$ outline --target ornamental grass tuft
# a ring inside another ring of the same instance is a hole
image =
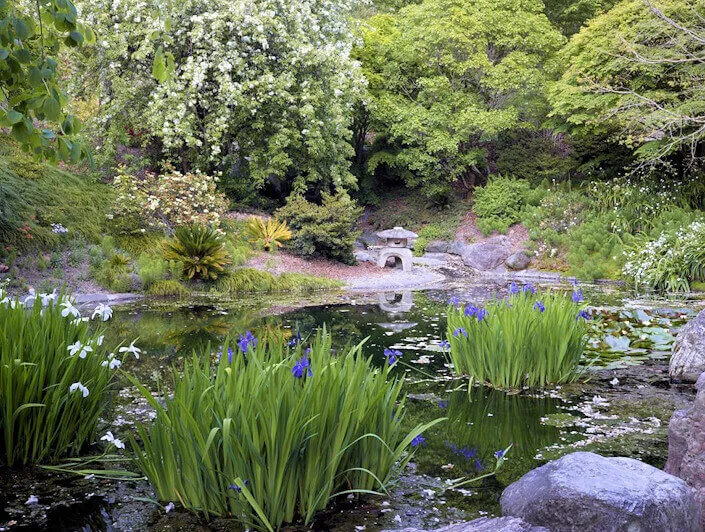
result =
[[[413,454],[412,441],[440,419],[405,434],[402,429],[404,400],[399,379],[388,380],[388,368],[378,369],[361,352],[362,343],[339,357],[331,353],[331,337],[323,330],[306,350],[299,341],[292,348],[281,341],[258,341],[249,333],[225,344],[215,369],[207,358],[195,356],[185,363],[183,374],[173,373],[173,395],[164,394],[164,404],[156,400],[147,389],[136,383],[157,412],[153,424],[138,426],[140,443],[131,439],[139,466],[152,483],[160,500],[176,502],[203,516],[232,516],[251,528],[274,530],[299,518],[310,524],[316,511],[323,510],[334,497],[346,494],[384,492],[394,472],[405,465]]]
[[[466,306],[450,304],[447,309],[448,337],[450,344],[450,357],[456,373],[469,376],[481,382],[498,388],[541,387],[551,383],[573,382],[579,376],[578,365],[585,348],[587,327],[585,321],[589,317],[582,305],[582,294],[577,288],[571,296],[553,293],[537,293],[529,284],[521,289],[513,283],[509,287],[509,299],[492,301],[481,309],[471,305]]]
[[[51,463],[68,456],[76,456],[90,443],[95,441],[98,418],[106,404],[112,376],[121,363],[114,355],[109,355],[100,331],[89,330],[88,317],[83,318],[68,298],[55,294],[32,294],[24,300],[4,298],[0,289],[0,466],[14,466],[39,463]],[[106,322],[113,313],[109,307],[100,305],[93,314],[93,319]]]

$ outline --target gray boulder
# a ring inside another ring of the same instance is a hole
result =
[[[355,257],[358,262],[367,262],[376,263],[376,259],[368,252],[366,251],[355,251],[354,254]]]
[[[690,409],[676,411],[670,420],[668,432],[668,460],[665,468],[666,472],[681,478],[695,490],[701,507],[701,527],[705,530],[705,372],[699,378],[696,384],[697,393],[694,405]]]
[[[449,243],[444,241],[436,240],[428,243],[426,247],[426,253],[447,253],[449,248]]]
[[[470,245],[462,255],[462,259],[465,265],[477,270],[484,271],[493,270],[505,263],[511,252],[508,242],[506,244],[494,239],[489,239],[486,241]]]
[[[501,498],[502,515],[520,517],[532,524],[546,527],[553,531],[607,532],[611,531],[648,532],[695,532],[700,530],[700,510],[693,490],[682,480],[632,458],[607,458],[593,453],[575,452],[529,472],[505,490]]]
[[[469,246],[465,242],[456,240],[449,244],[447,252],[450,254],[462,256]]]
[[[530,265],[531,259],[529,255],[524,251],[519,251],[510,255],[505,262],[505,264],[509,269],[514,270],[525,270]]]
[[[501,517],[497,518],[480,518],[469,522],[456,524],[434,530],[436,532],[550,532],[548,529],[531,525],[522,519],[514,517]],[[394,532],[423,532],[422,530],[413,528],[404,528]]]
[[[695,382],[702,373],[705,372],[705,311],[701,311],[697,316],[686,324],[678,334],[673,346],[673,351],[669,366],[669,374],[671,378],[691,382]]]

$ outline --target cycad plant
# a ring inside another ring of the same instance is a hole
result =
[[[306,351],[299,342],[291,348],[282,341],[267,343],[256,339],[250,332],[240,337],[233,349],[226,343],[215,371],[209,364],[209,356],[194,356],[185,366],[182,375],[174,373],[172,397],[164,393],[165,405],[155,400],[147,389],[140,387],[158,414],[152,424],[138,427],[140,443],[132,439],[138,464],[154,486],[160,500],[176,502],[205,516],[233,516],[250,528],[273,530],[300,517],[307,523],[337,495],[384,491],[394,472],[411,458],[411,441],[433,423],[417,427],[408,434],[401,432],[404,407],[400,380],[388,380],[388,370],[380,371],[361,352],[361,345],[335,357],[331,352],[331,338],[324,330]]]
[[[265,219],[259,216],[251,216],[248,221],[245,229],[245,233],[249,240],[262,246],[265,251],[270,251],[272,246],[281,247],[283,242],[292,239],[292,233],[288,227],[286,221],[280,221],[274,218]]]
[[[95,438],[98,419],[106,404],[112,374],[119,365],[117,360],[108,356],[100,331],[91,330],[68,299],[47,294],[30,297],[23,301],[4,298],[0,301],[0,465],[11,466],[43,462],[53,462],[63,457],[77,455]],[[96,311],[98,317],[109,318],[110,308],[101,306]]]
[[[163,246],[163,259],[170,261],[176,261],[182,263],[184,276],[190,279],[197,278],[215,280],[231,262],[219,233],[214,229],[208,226],[198,225],[184,225],[177,228],[173,239],[165,242]]]
[[[448,338],[450,345],[450,356],[456,373],[469,376],[479,381],[499,388],[540,387],[552,383],[570,382],[578,377],[577,367],[585,348],[587,327],[585,321],[589,316],[581,306],[582,294],[577,288],[571,296],[553,293],[535,293],[530,285],[521,290],[512,282],[508,299],[490,302],[483,309],[470,305],[449,305],[447,310]]]

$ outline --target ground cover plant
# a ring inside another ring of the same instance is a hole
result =
[[[323,330],[305,350],[301,342],[260,341],[249,332],[225,344],[214,369],[207,352],[197,354],[185,364],[183,375],[173,374],[173,396],[166,396],[163,405],[142,387],[143,394],[158,412],[153,424],[138,426],[141,444],[132,439],[139,466],[153,484],[160,500],[177,502],[204,516],[234,516],[248,526],[273,530],[299,517],[309,524],[317,511],[324,509],[331,498],[339,495],[384,491],[396,469],[404,466],[412,456],[411,442],[430,425],[415,427],[408,435],[400,429],[404,414],[404,398],[401,392],[402,380],[389,378],[388,369],[378,370],[362,352],[362,344],[340,354],[332,354],[330,335]]]
[[[113,375],[122,362],[103,342],[102,332],[86,323],[90,316],[83,317],[68,297],[58,294],[31,294],[23,300],[0,297],[0,465],[10,466],[54,462],[63,457],[79,455],[95,439],[98,420],[106,405]],[[112,313],[110,308],[100,304],[91,317],[99,321],[108,320]]]
[[[490,302],[482,308],[469,304],[463,306],[454,301],[449,304],[447,311],[448,328],[447,334],[454,371],[461,375],[468,375],[474,380],[500,388],[541,387],[551,383],[572,382],[578,377],[578,365],[585,348],[587,327],[585,323],[588,315],[582,306],[582,292],[577,288],[571,296],[547,292],[536,292],[530,284],[520,288],[513,282],[509,287],[509,298]]]

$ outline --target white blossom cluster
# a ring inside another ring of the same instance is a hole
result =
[[[108,127],[114,122],[124,129],[123,117],[131,115],[132,127],[144,127],[161,138],[166,148],[195,150],[205,166],[219,163],[226,155],[245,163],[257,186],[270,175],[303,174],[309,180],[326,179],[341,187],[350,181],[348,166],[351,108],[365,82],[358,64],[349,56],[354,42],[348,16],[355,0],[191,0],[158,5],[140,0],[81,0],[76,4],[100,36],[97,56],[108,74],[101,90],[102,117]],[[174,58],[174,70],[161,85],[151,77],[152,61],[159,46]]]
[[[705,221],[696,221],[674,233],[662,233],[657,239],[649,241],[628,254],[628,259],[623,268],[623,274],[637,285],[674,290],[688,289],[690,279],[698,274],[702,274],[701,265],[705,259]]]

